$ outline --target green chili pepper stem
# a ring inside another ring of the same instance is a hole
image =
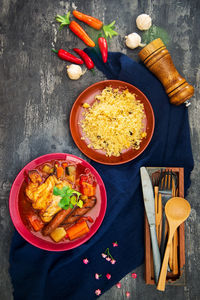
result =
[[[70,24],[70,18],[69,20],[70,14],[70,12],[68,12],[67,15],[61,16],[62,15],[57,15],[55,19],[56,19],[57,22],[61,23],[60,28],[59,26],[59,30],[60,30],[65,26]]]
[[[58,50],[52,49],[51,49],[53,52],[57,54],[58,52]]]
[[[91,69],[90,70],[95,77],[95,73],[96,74],[94,69],[93,68]]]

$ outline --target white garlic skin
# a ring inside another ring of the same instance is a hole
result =
[[[135,33],[132,33],[125,37],[126,41],[125,42],[127,47],[131,49],[134,49],[138,47],[139,45],[140,47],[141,42],[141,38],[139,34]]]
[[[136,24],[138,28],[138,29],[143,30],[147,30],[151,27],[152,23],[152,20],[150,16],[146,14],[143,14],[139,15],[136,19]]]
[[[67,72],[68,76],[71,80],[78,80],[83,74],[82,68],[79,65],[73,64],[70,65],[65,68],[67,68]]]

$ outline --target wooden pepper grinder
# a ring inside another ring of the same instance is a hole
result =
[[[138,54],[140,58],[149,70],[160,80],[164,87],[166,92],[170,99],[170,102],[175,105],[179,105],[185,102],[188,107],[188,99],[192,97],[194,93],[194,88],[179,74],[174,65],[171,56],[166,47],[160,38],[154,40],[142,49]]]

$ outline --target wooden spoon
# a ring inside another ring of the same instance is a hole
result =
[[[169,235],[167,244],[163,261],[161,270],[157,287],[157,290],[164,291],[165,289],[166,279],[167,269],[169,257],[170,248],[172,241],[173,236],[175,232],[179,225],[185,221],[188,217],[190,213],[191,209],[189,202],[183,198],[179,197],[174,197],[167,201],[167,202],[165,206],[165,213],[168,221],[169,227]]]

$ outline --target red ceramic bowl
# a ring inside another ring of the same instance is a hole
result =
[[[35,159],[29,163],[20,171],[15,180],[10,191],[9,204],[10,215],[13,223],[15,227],[21,236],[27,241],[31,244],[39,248],[50,251],[62,251],[72,249],[77,247],[81,245],[91,238],[96,232],[100,226],[103,220],[106,211],[107,201],[106,192],[104,184],[99,174],[89,163],[82,159],[70,154],[60,153],[53,153],[51,154],[44,155]],[[20,214],[18,205],[19,199],[19,194],[20,190],[25,178],[25,174],[27,174],[27,171],[31,170],[42,164],[52,160],[68,160],[77,163],[81,164],[82,166],[90,169],[91,173],[95,176],[97,183],[96,196],[97,194],[97,203],[94,208],[95,210],[96,218],[90,229],[90,231],[83,237],[73,241],[66,241],[58,243],[53,242],[50,238],[46,239],[37,234],[32,232],[26,227],[22,221]]]
[[[75,101],[71,111],[70,118],[70,128],[73,139],[77,146],[85,155],[93,160],[103,164],[112,165],[117,165],[125,163],[134,159],[140,155],[146,148],[149,144],[153,135],[155,123],[154,115],[152,107],[149,101],[145,95],[137,88],[129,83],[117,80],[106,80],[104,81],[98,82],[90,86],[81,93]],[[104,88],[108,87],[109,85],[113,88],[117,88],[120,90],[128,89],[131,93],[135,94],[136,99],[140,101],[144,106],[145,117],[144,122],[146,129],[147,136],[142,141],[139,149],[137,150],[131,148],[122,151],[121,155],[117,157],[115,156],[106,156],[104,151],[100,150],[96,150],[87,146],[90,142],[89,140],[80,138],[84,136],[84,134],[80,125],[80,121],[84,118],[82,114],[84,112],[83,103],[87,103],[91,105],[95,102],[95,96],[100,94]]]

